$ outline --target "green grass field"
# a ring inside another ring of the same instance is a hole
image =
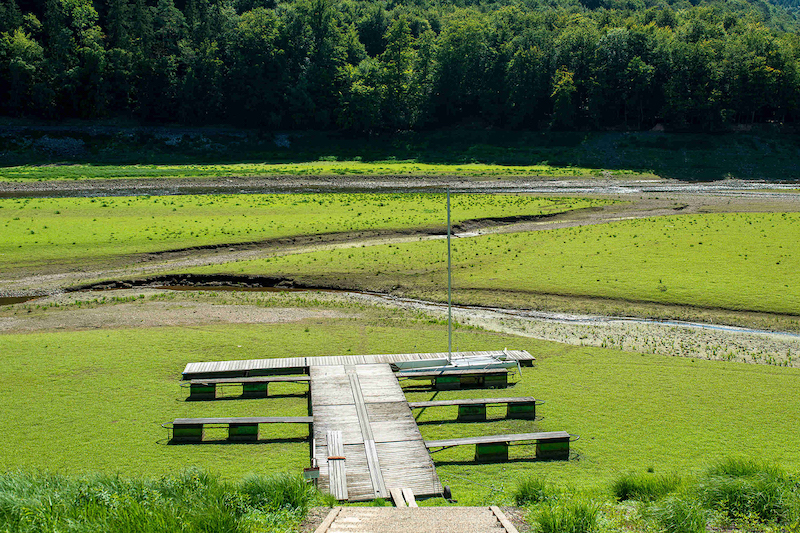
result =
[[[293,194],[289,195],[209,195],[34,199],[0,199],[0,268],[26,267],[66,258],[73,262],[101,259],[109,256],[264,240],[273,238],[364,230],[445,228],[444,196],[440,194]],[[495,195],[453,195],[454,223],[469,219],[488,217],[540,215],[606,204],[601,200],[562,198],[545,199],[527,196]]]
[[[569,166],[531,165],[502,165],[473,163],[459,164],[433,164],[410,161],[314,161],[302,163],[256,163],[193,165],[93,165],[85,164],[50,166],[25,166],[0,168],[0,181],[72,180],[97,179],[240,177],[279,175],[309,176],[342,175],[416,176],[451,175],[475,178],[504,177],[539,177],[548,178],[581,177],[590,178],[601,177],[603,170]],[[617,178],[642,177],[640,173],[624,170],[615,170],[607,173]]]
[[[453,284],[456,300],[460,291],[485,290],[519,293],[521,300],[533,301],[541,294],[584,296],[716,308],[795,314],[800,313],[800,286],[796,282],[800,264],[800,213],[770,213],[766,214],[718,214],[678,216],[622,221],[609,224],[537,232],[481,236],[456,240],[453,245]],[[409,294],[440,297],[446,284],[446,248],[443,243],[430,241],[318,252],[204,267],[193,271],[288,276],[307,283],[379,290],[399,288]]]
[[[446,345],[446,327],[419,315],[340,305],[335,308],[355,315],[351,318],[311,319],[296,323],[116,329],[0,335],[6,380],[0,392],[0,417],[5,420],[0,441],[0,462],[6,470],[42,470],[74,474],[97,472],[155,476],[175,473],[194,465],[235,481],[251,473],[298,472],[309,461],[305,427],[267,429],[265,435],[276,440],[260,444],[165,445],[168,433],[159,425],[176,417],[278,415],[306,415],[305,386],[284,384],[272,389],[277,396],[261,400],[185,402],[186,391],[177,382],[186,362],[271,357],[439,351]],[[568,346],[465,328],[455,329],[456,350],[527,349],[539,359],[535,367],[523,370],[522,381],[507,390],[408,393],[409,400],[473,396],[531,395],[546,400],[537,422],[495,420],[488,423],[451,423],[456,408],[428,409],[418,417],[423,435],[429,439],[534,430],[566,430],[581,437],[572,447],[575,457],[568,462],[535,463],[521,460],[483,466],[472,462],[473,451],[465,446],[434,454],[442,481],[453,487],[460,504],[507,503],[520,476],[544,477],[563,487],[606,494],[613,478],[623,471],[685,472],[699,469],[707,462],[735,452],[781,462],[791,469],[800,469],[800,435],[785,416],[800,409],[800,398],[795,392],[799,369],[640,355],[612,350]],[[255,305],[325,307],[310,297],[251,295],[246,298]],[[42,309],[30,306],[34,313],[64,313],[76,306]],[[195,296],[183,293],[166,298],[175,303]],[[512,459],[531,450],[512,448]],[[147,298],[135,301],[147,313]],[[115,304],[99,304],[111,314]]]

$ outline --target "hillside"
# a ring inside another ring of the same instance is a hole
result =
[[[646,2],[639,0],[528,0],[435,2],[428,0],[397,2],[338,0],[301,0],[285,2],[270,0],[110,0],[94,3],[89,0],[2,0],[0,7],[0,115],[51,120],[121,118],[147,123],[220,124],[272,129],[318,129],[368,133],[471,125],[530,130],[640,130],[665,127],[669,130],[717,131],[762,123],[793,125],[800,114],[800,51],[794,7],[756,1]]]

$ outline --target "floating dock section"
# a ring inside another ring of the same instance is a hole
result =
[[[389,364],[416,361],[440,361],[447,358],[449,354],[445,353],[423,353],[401,354],[333,356],[299,357],[188,363],[182,374],[183,380],[204,378],[235,377],[282,374],[308,374],[309,367],[373,364]],[[451,358],[482,357],[500,357],[519,362],[521,366],[531,366],[535,359],[531,354],[523,350],[454,352]]]

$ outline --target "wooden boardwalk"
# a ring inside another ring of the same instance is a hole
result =
[[[310,367],[371,364],[388,364],[412,361],[433,361],[445,359],[448,353],[437,353],[392,354],[372,355],[330,356],[279,358],[206,362],[187,363],[182,375],[183,380],[208,378],[237,377],[276,374],[306,374]],[[509,360],[519,361],[522,366],[530,366],[535,359],[531,354],[523,350],[507,350],[505,354]],[[504,351],[478,351],[474,352],[454,352],[452,357],[497,356],[503,355]]]
[[[375,364],[320,365],[311,367],[311,408],[314,419],[314,454],[320,467],[319,488],[324,491],[330,491],[329,452],[327,440],[329,432],[340,432],[343,445],[347,495],[349,501],[362,501],[389,497],[392,488],[409,488],[419,497],[439,495],[443,490],[425,443],[412,415],[404,394],[389,364]]]
[[[416,366],[434,366],[446,363],[447,353],[406,354],[301,357],[188,363],[182,375],[182,380],[207,380],[241,382],[260,376],[309,374],[310,380],[309,414],[313,416],[312,455],[319,467],[318,487],[350,501],[366,501],[378,498],[389,498],[392,489],[409,489],[418,497],[440,496],[443,490],[428,449],[416,423],[392,365],[403,362],[427,362]],[[453,352],[452,358],[500,356],[524,366],[532,366],[534,357],[526,351]],[[332,441],[330,450],[328,444],[329,436]]]

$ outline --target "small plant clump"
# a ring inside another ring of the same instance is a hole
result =
[[[674,496],[669,496],[658,504],[650,508],[648,514],[658,527],[659,531],[666,533],[702,533],[706,531],[708,511],[696,500]]]
[[[536,532],[541,533],[592,533],[599,530],[599,507],[592,502],[579,501],[557,502],[543,506],[536,516]]]
[[[556,495],[555,489],[545,480],[541,478],[525,477],[519,481],[513,495],[516,505],[521,506],[545,502],[554,499]]]
[[[727,458],[708,468],[701,479],[698,489],[699,499],[708,507],[719,511],[732,521],[752,519],[766,523],[787,524],[797,520],[800,507],[800,497],[797,484],[780,468],[775,465],[754,459],[738,458]]]
[[[654,501],[662,498],[668,494],[675,491],[681,484],[681,478],[677,474],[659,475],[652,473],[639,474],[633,473],[625,473],[616,478],[612,484],[612,491],[617,500],[621,501],[626,500]]]

